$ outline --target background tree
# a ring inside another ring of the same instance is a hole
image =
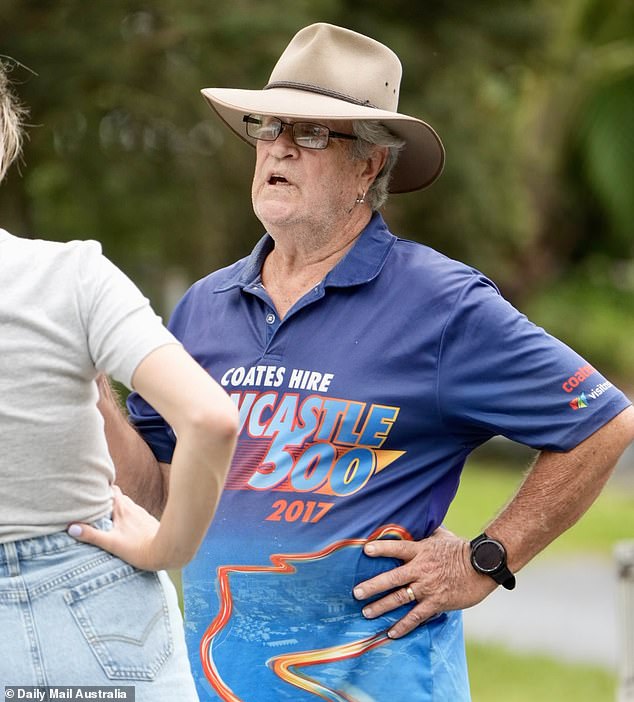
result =
[[[634,241],[633,222],[634,144],[631,121],[634,93],[634,6],[630,0],[509,0],[448,0],[413,3],[408,0],[297,0],[291,4],[260,0],[174,0],[87,2],[79,0],[3,0],[0,6],[0,52],[22,63],[12,72],[19,93],[32,110],[23,174],[15,169],[0,193],[3,226],[16,233],[61,239],[97,238],[166,315],[185,284],[247,253],[262,231],[249,206],[253,153],[214,118],[198,92],[204,86],[263,87],[282,48],[302,25],[327,20],[368,34],[394,47],[404,65],[400,110],[427,120],[439,130],[448,152],[445,173],[430,191],[394,197],[387,206],[389,221],[398,233],[427,243],[484,271],[535,320],[566,339],[622,382],[632,382],[634,303]]]

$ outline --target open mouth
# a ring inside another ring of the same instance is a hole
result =
[[[269,178],[268,183],[269,185],[288,184],[288,183],[287,179],[282,176],[278,175],[273,175]]]

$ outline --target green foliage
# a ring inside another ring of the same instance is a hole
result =
[[[634,254],[631,193],[634,180],[634,144],[630,122],[634,89],[634,7],[629,0],[494,0],[415,3],[403,0],[302,0],[282,4],[268,0],[169,0],[104,2],[25,0],[4,0],[0,5],[1,52],[24,64],[12,73],[19,93],[31,110],[31,123],[21,176],[15,169],[0,191],[1,225],[15,232],[59,239],[98,238],[108,254],[138,281],[162,312],[169,312],[174,295],[165,290],[181,277],[187,283],[246,254],[262,232],[249,206],[253,152],[214,117],[198,92],[205,86],[262,88],[283,47],[299,28],[315,21],[331,21],[371,35],[393,47],[404,63],[400,110],[428,121],[440,132],[448,152],[445,173],[430,191],[393,197],[385,212],[395,232],[429,244],[486,272],[522,307],[532,302],[557,336],[574,301],[564,294],[551,312],[542,302],[562,281],[580,279],[598,255],[609,269],[631,265]],[[632,374],[625,351],[603,355],[608,373]],[[615,320],[606,291],[596,315],[606,317],[606,339],[613,342]]]
[[[634,198],[632,194],[632,160],[634,156],[634,134],[631,127],[622,119],[625,114],[634,115],[634,74],[624,79],[602,86],[591,98],[584,113],[576,146],[581,161],[582,175],[596,199],[597,207],[606,212],[607,224],[592,243],[592,248],[607,249],[616,257],[634,258],[634,239],[632,235],[634,219]],[[601,240],[601,246],[596,247],[597,239]]]
[[[633,378],[631,372],[634,355],[634,266],[625,260],[612,262],[604,256],[597,255],[586,259],[575,267],[573,274],[559,280],[536,293],[526,306],[526,312],[531,318],[549,331],[555,330],[559,338],[573,346],[598,368],[611,369],[614,375],[612,380],[631,390]]]

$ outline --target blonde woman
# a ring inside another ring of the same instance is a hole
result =
[[[174,589],[162,569],[180,567],[193,556],[212,517],[233,452],[237,425],[235,408],[217,382],[194,361],[164,327],[136,286],[103,255],[95,241],[61,243],[20,238],[0,229],[0,434],[2,438],[0,512],[0,679],[6,685],[133,685],[137,702],[198,701],[186,654],[181,620]],[[160,523],[116,489],[114,468],[105,441],[96,380],[102,372],[137,390],[171,422],[178,440],[166,507]],[[20,153],[24,111],[16,102],[7,78],[6,65],[0,65],[0,177]]]

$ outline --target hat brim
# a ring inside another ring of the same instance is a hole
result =
[[[389,189],[390,193],[401,193],[414,191],[427,187],[437,179],[444,165],[444,150],[441,140],[431,126],[419,119],[406,115],[352,103],[325,95],[292,88],[273,88],[265,90],[250,90],[223,88],[206,88],[200,91],[213,110],[240,138],[254,146],[255,141],[246,134],[242,117],[247,114],[259,114],[311,120],[377,120],[406,142],[392,175]]]

